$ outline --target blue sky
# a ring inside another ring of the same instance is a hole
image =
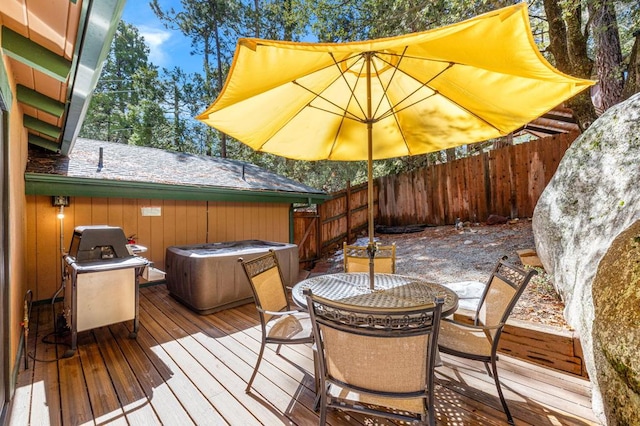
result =
[[[145,40],[150,49],[149,61],[159,67],[170,69],[179,65],[186,73],[202,72],[202,57],[190,55],[190,40],[183,36],[181,32],[166,29],[163,24],[152,11],[149,5],[149,0],[127,0],[122,17],[125,21],[136,26]],[[171,7],[180,11],[180,0],[159,0],[161,7],[166,10]]]

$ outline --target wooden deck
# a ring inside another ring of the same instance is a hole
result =
[[[73,357],[54,361],[68,349],[64,344],[45,343],[54,341],[51,305],[42,305],[33,310],[27,349],[37,361],[30,359],[28,369],[21,368],[9,418],[10,425],[145,424],[184,425],[191,424],[274,425],[285,424],[306,425],[317,424],[319,418],[312,408],[314,399],[312,354],[309,346],[283,348],[279,357],[272,348],[268,348],[252,393],[246,394],[244,389],[252,371],[260,344],[260,331],[254,305],[250,304],[205,316],[196,314],[174,300],[163,284],[140,289],[140,329],[137,339],[128,339],[128,323],[104,327],[79,334],[78,349]],[[517,425],[590,425],[599,424],[591,412],[590,382],[503,356],[499,368],[504,389]],[[438,425],[507,425],[492,379],[488,377],[481,363],[465,362],[443,355],[443,366],[437,369],[436,416]],[[385,421],[331,411],[327,421],[333,425],[353,424],[357,425],[390,424]]]

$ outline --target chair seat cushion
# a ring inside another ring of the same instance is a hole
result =
[[[308,314],[301,311],[300,313],[285,315],[269,322],[269,328],[267,333],[268,339],[282,339],[291,340],[312,338],[312,326],[310,318]]]
[[[472,311],[476,311],[486,284],[476,281],[461,281],[463,282],[445,283],[443,285],[455,292],[459,299],[459,308]]]
[[[458,352],[480,356],[491,357],[491,342],[485,331],[467,327],[463,324],[443,320],[440,324],[440,330],[438,338],[438,345],[444,352],[448,349]]]

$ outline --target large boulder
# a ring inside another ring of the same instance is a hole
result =
[[[640,425],[640,357],[638,353],[640,346],[640,220],[616,238],[599,265],[592,289],[594,303],[595,317],[593,327],[593,342],[597,379],[603,399],[606,417],[613,420],[609,424]]]
[[[584,353],[586,367],[593,384],[593,409],[603,422],[613,424],[635,424],[620,418],[610,417],[613,412],[611,405],[616,403],[609,392],[603,392],[605,384],[599,382],[605,377],[597,372],[608,367],[602,364],[612,360],[602,353],[604,347],[594,344],[594,323],[612,322],[613,311],[607,307],[622,303],[628,292],[620,292],[602,300],[598,310],[594,309],[593,286],[599,265],[615,239],[640,219],[640,93],[610,109],[597,120],[568,149],[555,174],[538,201],[533,218],[533,230],[537,253],[547,272],[552,275],[555,286],[565,303],[565,319],[579,333]],[[630,291],[640,292],[640,288],[637,282],[627,281]],[[637,345],[625,351],[637,351]],[[640,310],[637,304],[629,308]],[[640,411],[640,405],[630,410]]]

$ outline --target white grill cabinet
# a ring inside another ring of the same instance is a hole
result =
[[[133,327],[129,337],[136,338],[139,327],[138,314],[139,290],[138,292],[139,278],[150,262],[145,258],[134,256],[127,246],[128,242],[121,228],[105,226],[87,226],[75,228],[69,254],[65,256],[65,273],[64,314],[71,333],[71,348],[65,356],[72,356],[77,347],[77,333],[112,324],[133,320]]]

